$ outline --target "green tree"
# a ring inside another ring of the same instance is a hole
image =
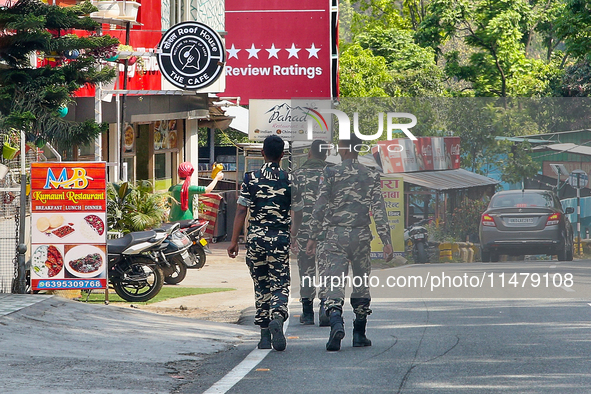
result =
[[[102,59],[112,56],[118,43],[117,39],[107,36],[99,36],[95,32],[101,25],[85,16],[97,9],[87,1],[67,8],[45,4],[38,0],[19,0],[13,6],[0,8],[0,28],[3,32],[0,36],[0,60],[5,66],[0,71],[0,133],[6,133],[16,129],[25,131],[29,140],[59,141],[62,147],[89,143],[101,132],[107,129],[108,124],[96,124],[93,119],[81,123],[65,121],[57,111],[73,101],[73,93],[86,84],[91,85],[112,80],[115,76],[115,69],[101,67]],[[30,62],[36,56],[56,59],[54,64],[40,67]],[[86,37],[71,34],[72,29],[84,30],[90,32]]]
[[[388,97],[383,87],[394,80],[388,70],[384,57],[374,56],[371,50],[362,48],[359,44],[353,44],[346,49],[340,56],[340,92],[342,97]],[[393,94],[399,95],[398,91]]]
[[[503,166],[504,170],[501,177],[502,181],[510,183],[519,183],[527,178],[531,178],[541,170],[538,164],[534,162],[530,154],[531,150],[531,146],[526,140],[525,142],[511,144],[510,148]]]
[[[389,0],[361,0],[356,3],[356,7],[359,11],[352,14],[352,31],[353,35],[357,35],[370,28],[378,28],[387,29],[392,28],[405,29],[409,29],[413,26],[409,19],[404,17],[399,3]]]
[[[392,97],[400,96],[419,97],[427,97],[442,96],[447,94],[443,83],[443,73],[435,62],[435,55],[433,49],[421,47],[414,42],[413,34],[409,29],[393,28],[384,28],[380,26],[374,26],[357,35],[355,40],[362,48],[371,50],[374,56],[383,57],[393,80],[384,88],[387,94]]]
[[[553,4],[553,0],[525,2],[521,0],[486,1],[458,0],[434,0],[428,7],[427,15],[422,22],[416,35],[418,42],[424,46],[430,46],[439,54],[443,54],[443,44],[453,38],[461,38],[474,51],[465,59],[461,58],[457,50],[445,54],[446,63],[445,70],[450,77],[469,82],[473,94],[477,96],[505,97],[514,96],[544,96],[550,93],[550,82],[559,73],[557,69],[559,65],[554,61],[546,62],[540,59],[528,57],[528,49],[531,44],[534,33],[547,18],[548,4]]]
[[[559,95],[566,97],[588,97],[591,93],[591,64],[586,59],[566,68],[561,80]]]
[[[566,53],[570,56],[572,56],[578,60],[591,60],[591,53],[588,48],[591,48],[591,0],[566,0],[563,11],[557,16],[554,27],[556,34],[564,41]]]

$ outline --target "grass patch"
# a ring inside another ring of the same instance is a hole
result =
[[[109,293],[109,302],[145,305],[162,301],[175,298],[193,295],[197,295],[217,292],[232,291],[236,289],[232,288],[198,288],[176,287],[172,287],[164,286],[154,298],[146,302],[129,302],[122,299],[112,290]],[[89,303],[104,303],[105,299],[104,290],[100,290],[98,291],[94,291],[89,295],[88,300]],[[87,294],[83,292],[81,299],[82,302],[86,301]]]

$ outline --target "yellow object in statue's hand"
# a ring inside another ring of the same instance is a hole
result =
[[[213,179],[215,179],[218,173],[223,170],[223,165],[221,164],[214,164],[213,167],[211,175],[212,180]]]

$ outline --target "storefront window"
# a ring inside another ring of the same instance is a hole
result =
[[[159,154],[155,154],[154,158],[155,174],[155,178],[158,179],[165,179],[166,177],[166,153],[161,153]]]

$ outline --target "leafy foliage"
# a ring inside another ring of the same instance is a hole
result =
[[[591,56],[589,49],[591,46],[591,1],[587,0],[568,0],[564,2],[564,8],[561,13],[557,16],[554,29],[559,37],[564,41],[566,52],[571,55],[580,60],[590,60]]]
[[[504,168],[505,169],[501,177],[504,182],[513,183],[518,183],[523,181],[527,178],[533,177],[540,170],[538,164],[533,161],[532,156],[527,153],[531,152],[531,145],[526,141],[518,144],[511,144],[511,145]]]
[[[384,89],[384,85],[390,83],[393,79],[386,66],[386,62],[383,57],[375,56],[370,49],[364,49],[358,44],[353,44],[346,49],[341,55],[340,60],[340,92],[343,97],[388,97]]]
[[[553,1],[545,2],[544,7],[534,1],[528,3],[520,0],[509,0],[500,2],[456,0],[435,0],[428,7],[429,15],[421,25],[416,37],[420,43],[432,47],[439,54],[445,41],[455,37],[462,37],[464,41],[474,51],[465,59],[460,57],[458,51],[452,51],[444,54],[446,60],[445,71],[451,77],[470,82],[474,95],[503,97],[514,96],[542,96],[548,94],[549,81],[556,75],[557,64],[528,57],[528,49],[534,31],[542,21],[546,20],[546,14],[539,11]]]
[[[167,219],[169,210],[167,193],[153,193],[152,184],[148,181],[140,181],[138,184],[134,185],[127,182],[119,184],[108,184],[107,189],[107,221],[109,230],[119,231],[126,234],[135,231],[141,231],[159,226],[164,221]]]
[[[0,132],[14,129],[26,131],[28,140],[46,140],[52,142],[59,142],[61,147],[70,147],[77,144],[89,143],[100,133],[107,129],[107,124],[96,124],[92,119],[79,123],[66,120],[59,115],[58,110],[73,101],[73,92],[86,85],[91,85],[112,80],[115,76],[115,70],[108,67],[101,67],[101,57],[96,55],[112,52],[118,43],[117,39],[107,36],[100,36],[93,33],[101,25],[84,16],[97,9],[87,1],[71,7],[59,7],[45,4],[38,0],[19,0],[13,6],[0,9],[0,28],[5,30],[0,36],[0,60],[8,66],[0,71]],[[40,67],[31,63],[31,56],[37,54],[42,59],[54,59],[47,65]],[[68,34],[73,29],[86,30],[92,34],[86,36]],[[78,57],[69,60],[63,55],[69,51],[77,51]]]
[[[224,130],[216,129],[214,135],[214,146],[232,146],[238,143],[245,143],[249,142],[248,135],[241,132],[237,130],[235,130],[228,128],[230,129]],[[198,140],[199,146],[207,146],[209,143],[209,129],[204,127],[200,127],[198,133]]]
[[[560,94],[566,97],[588,97],[591,92],[591,65],[588,60],[584,60],[566,68],[566,69],[562,78],[562,82],[560,86],[561,89]]]
[[[488,200],[475,200],[465,199],[452,212],[450,221],[446,227],[446,232],[455,240],[463,242],[469,237],[477,235],[479,230],[479,225],[482,213],[486,210],[488,204]]]

